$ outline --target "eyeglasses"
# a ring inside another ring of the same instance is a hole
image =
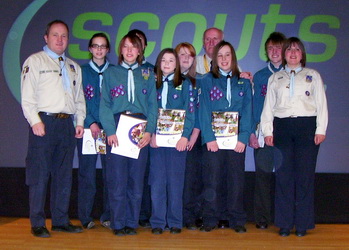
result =
[[[107,49],[107,46],[105,45],[92,44],[91,47],[95,49]]]

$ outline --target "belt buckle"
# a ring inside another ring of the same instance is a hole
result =
[[[128,115],[132,114],[132,112],[130,111],[125,111],[125,114]]]
[[[61,119],[65,119],[69,116],[66,114],[62,113],[58,113],[56,116],[56,118]]]
[[[290,118],[297,118],[299,116],[293,115],[291,115]]]

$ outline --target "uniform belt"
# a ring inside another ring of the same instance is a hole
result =
[[[136,115],[137,116],[144,115],[141,113],[134,113],[130,111],[123,111],[125,112],[121,112],[121,114],[132,115]]]
[[[72,114],[60,113],[55,113],[43,112],[39,112],[39,114],[41,114],[54,117],[55,118],[62,119],[66,119],[72,116],[70,115]]]

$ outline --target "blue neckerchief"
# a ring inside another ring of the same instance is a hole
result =
[[[100,66],[99,66],[92,61],[94,60],[90,60],[89,63],[90,67],[94,70],[99,74],[99,81],[100,93],[102,89],[103,73],[108,67],[109,65],[109,62],[106,60],[105,64]]]
[[[168,82],[172,80],[173,80],[174,76],[174,73],[172,73],[167,76],[162,76],[163,87],[161,95],[161,104],[163,109],[166,109],[167,102],[168,88]]]
[[[134,103],[135,97],[135,86],[134,81],[133,70],[137,68],[138,67],[138,63],[134,63],[133,65],[130,65],[123,61],[121,64],[121,66],[127,69],[128,69],[128,101]]]
[[[277,69],[271,62],[268,62],[268,68],[272,74],[273,73],[283,70],[282,69],[283,67],[281,63],[280,65]]]
[[[300,66],[294,69],[289,68],[287,64],[285,67],[285,71],[290,74],[290,87],[289,85],[290,93],[290,97],[293,97],[294,93],[295,78],[295,74],[296,74],[302,70],[303,68]]]
[[[69,76],[66,68],[65,65],[66,60],[65,53],[61,54],[63,55],[58,55],[50,49],[49,49],[47,45],[46,44],[43,48],[44,52],[52,59],[56,62],[59,67],[60,69],[60,75],[64,76],[62,78],[63,86],[65,90],[66,91],[71,92]],[[61,60],[58,59],[61,57],[62,58]],[[55,61],[58,60],[60,61],[57,62]]]
[[[229,108],[231,105],[231,81],[232,73],[231,71],[227,73],[222,70],[219,68],[220,73],[227,78],[227,89],[226,98],[229,104]]]

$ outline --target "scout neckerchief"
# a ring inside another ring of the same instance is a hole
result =
[[[168,90],[168,82],[172,80],[173,80],[174,76],[174,73],[171,74],[167,76],[168,77],[162,76],[163,86],[162,92],[161,94],[161,98],[162,108],[165,109],[166,109],[167,100]]]
[[[206,57],[206,55],[205,53],[203,57],[204,59],[204,67],[207,74],[209,72],[211,67],[210,66],[208,61]]]
[[[138,63],[137,62],[132,65],[129,65],[123,61],[121,64],[121,66],[127,69],[128,69],[128,101],[134,103],[135,97],[135,86],[134,81],[133,70],[137,68],[138,67]]]
[[[272,74],[281,70],[283,66],[282,67],[282,63],[279,67],[280,68],[276,68],[271,62],[268,62],[268,68],[269,70]]]
[[[220,73],[227,78],[227,89],[226,98],[229,104],[229,108],[231,105],[231,78],[232,74],[231,70],[229,73],[224,72],[223,70],[219,69]]]
[[[65,90],[66,91],[71,92],[70,85],[69,77],[65,65],[66,60],[65,53],[61,54],[63,55],[58,55],[51,50],[49,49],[47,45],[46,44],[43,48],[44,52],[58,65],[60,69],[59,76],[63,76],[62,78],[63,86]],[[60,61],[57,64],[56,60]]]
[[[293,97],[294,93],[295,78],[295,74],[296,74],[302,70],[302,67],[300,66],[295,69],[292,69],[288,67],[288,65],[285,66],[285,71],[290,74],[290,87],[289,85],[290,93],[290,97]]]
[[[92,61],[94,60],[90,60],[89,63],[90,67],[95,71],[98,73],[99,77],[99,82],[100,92],[102,91],[102,87],[103,73],[108,67],[109,65],[109,63],[106,59],[106,62],[102,68],[101,70],[99,67]]]

